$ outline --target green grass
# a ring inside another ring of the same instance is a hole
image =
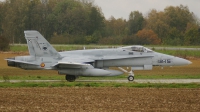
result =
[[[132,82],[128,83],[113,83],[105,82],[101,83],[95,82],[68,82],[63,81],[59,82],[20,82],[16,83],[4,82],[0,83],[0,87],[3,88],[13,87],[11,88],[20,87],[124,87],[141,88],[200,88],[200,83],[181,84],[163,84],[155,83],[157,84],[151,83],[136,83]]]
[[[175,74],[161,75],[158,74],[154,75],[148,75],[140,74],[136,74],[135,77],[135,79],[200,79],[200,74],[198,75],[195,74],[195,75],[188,74],[184,75],[178,75],[180,74],[174,75]],[[65,80],[65,76],[64,75],[60,75],[54,74],[56,75],[46,75],[48,76],[42,75],[25,75],[17,76],[19,75],[6,76],[8,79],[9,80]],[[119,75],[121,76],[105,77],[79,77],[78,80],[125,80],[127,79],[127,75]],[[0,80],[5,80],[5,76],[1,76],[0,75]]]
[[[10,51],[17,52],[24,52],[28,51],[28,49],[27,45],[10,45]]]

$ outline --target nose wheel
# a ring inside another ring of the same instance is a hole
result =
[[[130,75],[128,77],[129,82],[130,81],[134,81],[134,76]]]

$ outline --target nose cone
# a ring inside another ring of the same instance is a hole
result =
[[[173,61],[175,66],[188,65],[192,63],[191,61],[181,58],[175,57]]]

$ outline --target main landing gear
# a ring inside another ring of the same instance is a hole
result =
[[[66,75],[66,77],[65,77],[67,81],[72,82],[74,82],[75,81],[77,77],[74,75]]]

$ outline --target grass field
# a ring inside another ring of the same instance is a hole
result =
[[[126,83],[106,82],[73,82],[61,81],[59,82],[19,82],[15,83],[5,82],[0,83],[0,88],[6,88],[10,87],[14,88],[23,87],[118,87],[116,88],[120,87],[137,88],[200,88],[200,83],[196,83],[182,84],[173,84],[155,83],[136,83],[132,82]]]

